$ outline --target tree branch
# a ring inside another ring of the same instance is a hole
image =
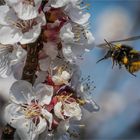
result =
[[[22,80],[25,80],[31,83],[32,84],[34,84],[36,76],[35,75],[37,69],[38,63],[38,54],[41,48],[41,44],[36,41],[35,43],[31,43],[26,45],[27,47],[27,57],[26,62],[24,67],[22,76]]]

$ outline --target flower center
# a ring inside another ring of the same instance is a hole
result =
[[[13,24],[14,26],[22,31],[22,33],[28,32],[31,28],[32,30],[32,27],[35,25],[37,25],[37,23],[35,19],[25,20],[18,19],[16,23]]]
[[[28,118],[33,118],[37,117],[41,115],[41,106],[37,105],[39,104],[33,103],[30,105],[25,105],[21,106],[24,108],[24,114],[26,117],[26,118],[30,119]]]
[[[72,93],[68,95],[60,95],[56,96],[59,102],[60,101],[64,103],[69,103],[70,105],[71,102],[75,102],[76,100],[72,97],[70,96],[74,95]]]
[[[64,105],[66,104],[64,103],[69,104],[76,102],[80,105],[84,105],[85,104],[85,100],[75,97],[76,98],[72,97],[73,93],[72,93],[68,95],[65,94],[68,94],[64,92],[64,94],[60,95],[58,95],[56,96],[57,100],[63,102],[63,106]]]
[[[73,27],[72,32],[74,33],[74,37],[75,41],[76,42],[80,41],[81,37],[82,34],[86,40],[87,39],[86,35],[85,28],[77,24],[76,23]]]

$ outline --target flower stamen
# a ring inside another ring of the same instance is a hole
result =
[[[33,104],[29,105],[22,105],[24,113],[27,119],[28,118],[29,120],[29,118],[33,118],[37,117],[41,115],[41,107],[37,104]]]
[[[37,25],[37,23],[35,19],[25,20],[18,19],[17,21],[13,23],[14,26],[22,31],[22,33],[28,32],[31,28],[32,30],[32,27],[35,25]]]
[[[84,37],[86,40],[87,38],[86,33],[85,29],[86,31],[86,27],[81,26],[76,24],[76,25],[73,26],[72,31],[74,34],[74,38],[75,42],[79,42],[81,38],[82,33]]]

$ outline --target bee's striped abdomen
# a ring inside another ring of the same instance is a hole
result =
[[[140,70],[140,61],[135,61],[137,62],[132,62],[131,65],[130,64],[128,69],[130,73],[132,73],[136,72]]]

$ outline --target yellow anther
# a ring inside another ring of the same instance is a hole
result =
[[[77,99],[77,101],[80,105],[84,105],[86,102],[85,101],[81,99]]]

